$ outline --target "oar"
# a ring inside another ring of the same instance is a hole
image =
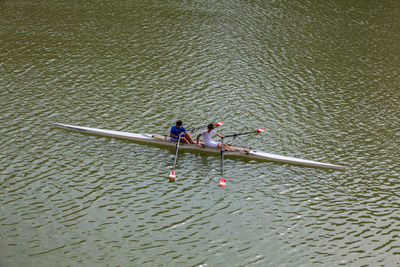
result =
[[[204,126],[198,126],[191,128],[190,132],[192,133],[193,132],[199,129],[202,129],[207,128],[207,125],[202,125]],[[219,122],[214,124],[215,127],[216,125],[216,127],[224,125],[224,122],[222,121]]]
[[[241,135],[251,134],[264,132],[265,130],[264,128],[260,128],[255,131],[239,133],[236,134],[226,135],[225,136],[221,138],[221,174],[222,178],[220,179],[219,186],[224,187],[226,187],[226,181],[224,177],[224,150],[225,152],[224,145],[224,138],[229,137],[235,137]]]
[[[224,177],[224,137],[222,137],[221,140],[221,176],[222,178],[220,179],[219,186],[224,187],[226,187],[226,181]]]
[[[176,147],[176,153],[174,163],[173,169],[170,174],[169,177],[169,179],[174,180],[176,179],[176,176],[175,169],[178,156],[178,152],[180,144],[181,135],[179,133],[178,137],[178,141]]]
[[[225,138],[230,137],[235,137],[241,135],[251,134],[264,132],[267,129],[261,128],[259,129],[255,130],[257,131],[245,132],[232,134],[228,135],[224,135]]]

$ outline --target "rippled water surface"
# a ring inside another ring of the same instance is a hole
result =
[[[96,1],[1,0],[0,5],[0,134],[0,266],[354,266],[400,266],[400,182],[400,105],[400,3],[396,1],[242,1]],[[227,124],[217,130],[223,134],[266,127],[267,134],[237,138],[235,144],[252,146],[268,152],[345,165],[349,168],[345,172],[302,167],[284,164],[229,159],[225,160],[226,188],[219,188],[220,158],[211,155],[180,153],[176,170],[179,178],[174,184],[167,180],[173,165],[174,150],[54,129],[49,123],[56,122],[132,132],[165,133],[177,119],[182,119],[187,127],[223,120]]]

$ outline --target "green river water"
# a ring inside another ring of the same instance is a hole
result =
[[[0,266],[373,266],[400,266],[400,74],[400,2],[387,0],[379,1],[296,1],[128,0],[101,1],[97,0],[0,0],[0,152]],[[167,181],[174,162],[174,150],[108,138],[74,133],[54,128],[49,124],[54,122],[139,133],[167,133],[177,119],[182,119],[186,128],[222,120],[227,124],[217,130],[222,134],[266,128],[262,135],[240,137],[233,143],[255,147],[263,151],[348,166],[345,172],[249,160],[225,159],[226,188],[219,188],[220,158],[212,155],[180,152],[176,170],[179,179],[173,183]]]

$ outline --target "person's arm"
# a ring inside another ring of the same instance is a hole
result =
[[[199,144],[199,139],[201,135],[201,134],[200,132],[197,136],[197,141],[196,139],[197,142],[195,143]]]
[[[223,136],[218,133],[215,134],[215,135],[221,138],[224,138],[224,136]]]
[[[174,138],[178,138],[178,136],[176,136],[176,135],[172,133],[172,129],[171,128],[170,135],[170,136]]]

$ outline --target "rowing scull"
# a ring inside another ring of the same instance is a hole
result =
[[[148,143],[175,147],[176,143],[169,140],[169,137],[165,135],[151,134],[142,134],[102,129],[64,124],[53,123],[54,127],[62,128],[68,130],[86,133],[96,135],[129,140],[141,143]],[[253,159],[300,165],[306,166],[340,170],[346,170],[344,166],[327,163],[317,162],[317,161],[301,159],[287,156],[278,155],[261,151],[241,147],[233,146],[234,148],[243,149],[243,151],[226,151],[223,153],[227,156],[234,156]],[[203,151],[212,152],[220,154],[220,149],[196,145],[194,144],[181,144],[179,150],[192,151]]]

